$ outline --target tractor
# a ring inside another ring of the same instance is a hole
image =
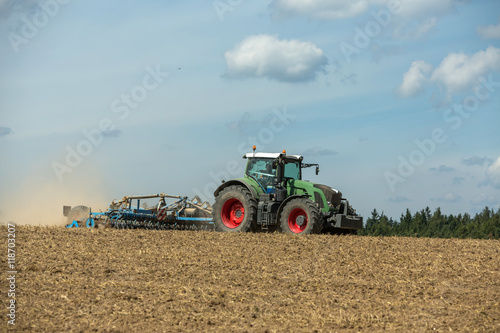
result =
[[[314,234],[323,232],[342,233],[354,233],[363,227],[363,220],[342,196],[341,192],[331,187],[302,180],[302,170],[306,168],[315,167],[317,176],[319,172],[319,164],[303,164],[303,156],[295,155],[287,155],[285,150],[281,153],[258,153],[254,145],[252,153],[248,153],[242,157],[248,160],[243,178],[225,181],[214,191],[215,199],[212,213],[215,230],[225,232],[268,231],[280,231],[292,234]]]

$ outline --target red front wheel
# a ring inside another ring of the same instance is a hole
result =
[[[301,208],[294,208],[288,216],[288,226],[290,230],[294,233],[299,233],[303,232],[306,228],[308,223],[308,219],[307,214],[305,210]]]
[[[323,225],[320,216],[320,212],[318,206],[314,202],[307,198],[295,198],[288,202],[285,206],[281,214],[281,228],[283,232],[295,234],[309,234],[321,232]]]

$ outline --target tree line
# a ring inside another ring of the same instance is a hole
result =
[[[375,208],[372,212],[371,216],[367,219],[363,229],[358,232],[359,235],[382,236],[403,236],[420,237],[443,238],[467,238],[490,239],[500,239],[500,207],[496,212],[492,209],[486,207],[479,213],[472,217],[468,214],[448,215],[443,215],[439,207],[432,213],[428,206],[412,215],[408,208],[405,214],[401,214],[399,222],[387,217],[383,212],[380,215]]]

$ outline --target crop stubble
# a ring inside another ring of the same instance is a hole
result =
[[[16,331],[86,331],[270,331],[395,330],[402,331],[445,330],[500,331],[500,242],[496,240],[475,240],[314,235],[305,237],[280,234],[231,234],[210,232],[95,229],[67,229],[59,227],[41,227],[17,226],[17,310]],[[2,317],[7,327],[7,311],[4,305]],[[2,284],[2,295],[6,295],[7,282]],[[2,227],[2,235],[7,235],[6,228]]]

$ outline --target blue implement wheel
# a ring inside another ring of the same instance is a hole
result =
[[[93,218],[88,218],[86,221],[86,227],[89,228],[94,228],[95,226],[95,222]]]

